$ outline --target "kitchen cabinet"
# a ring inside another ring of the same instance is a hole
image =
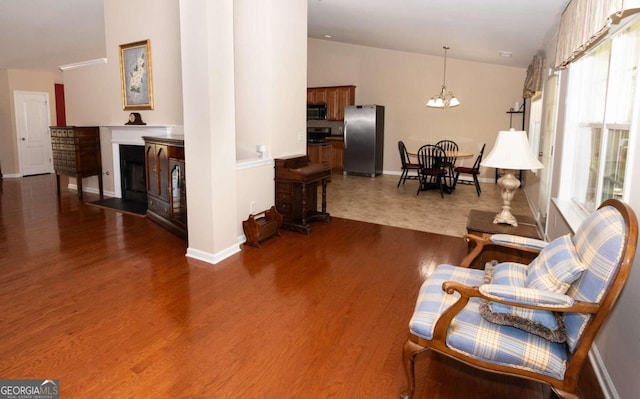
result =
[[[307,88],[307,104],[327,103],[327,120],[336,121],[340,121],[344,120],[344,107],[348,105],[355,105],[355,86],[335,86],[331,87],[325,87]]]
[[[331,143],[332,149],[332,157],[331,166],[333,170],[340,171],[344,170],[344,142],[343,137],[327,137],[327,142]]]
[[[99,192],[101,199],[103,195],[102,165],[101,160],[99,127],[54,126],[53,125],[50,130],[53,160],[53,164],[56,175],[57,194],[60,195],[60,175],[75,177],[77,183],[78,198],[83,199],[83,187],[82,178],[97,175],[99,186]]]
[[[328,164],[332,170],[342,171],[344,167],[344,141],[342,137],[328,137],[325,143],[309,143],[307,146],[307,154],[311,163],[319,163]]]
[[[355,105],[355,86],[344,86],[340,87],[332,87],[327,89],[328,120],[340,121],[344,120],[344,110],[346,105]]]
[[[183,239],[187,238],[185,161],[183,136],[153,137],[145,136],[145,159],[147,190],[147,217]]]
[[[326,88],[312,88],[307,90],[307,104],[327,104],[327,92]]]
[[[307,146],[307,154],[311,163],[322,164],[329,165],[333,170],[333,148],[331,143],[308,143]]]

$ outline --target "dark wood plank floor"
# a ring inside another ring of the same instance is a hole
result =
[[[458,238],[340,219],[314,224],[311,235],[287,232],[263,243],[262,249],[248,248],[215,266],[184,257],[187,244],[145,218],[123,214],[79,203],[75,192],[64,191],[58,199],[53,175],[4,180],[0,184],[0,379],[36,378],[59,379],[62,398],[396,398],[406,385],[400,358],[407,328],[424,271],[442,262],[456,263],[465,253],[465,244]],[[486,374],[436,355],[426,354],[417,360],[418,398],[502,398],[537,399],[554,397],[545,386],[531,382]]]

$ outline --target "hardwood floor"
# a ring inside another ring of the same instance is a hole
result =
[[[427,271],[441,263],[456,263],[467,251],[461,238],[337,218],[328,223],[316,222],[309,236],[287,231],[264,242],[261,249],[249,247],[215,266],[185,257],[186,244],[149,220],[79,203],[75,192],[63,191],[61,198],[56,197],[55,178],[49,175],[0,181],[0,379],[59,379],[62,398],[396,398],[406,385],[400,358],[418,289]],[[417,398],[554,398],[548,388],[533,382],[486,374],[436,355],[426,354],[417,360]],[[85,195],[86,202],[98,196]]]

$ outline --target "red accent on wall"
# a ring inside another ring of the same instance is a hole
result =
[[[55,90],[56,112],[57,126],[66,126],[66,113],[64,91],[64,84],[54,84]]]

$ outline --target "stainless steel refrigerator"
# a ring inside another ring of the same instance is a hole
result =
[[[367,175],[372,177],[382,174],[383,164],[384,140],[384,106],[376,105],[354,105],[345,107],[344,118],[344,175],[348,174]]]

